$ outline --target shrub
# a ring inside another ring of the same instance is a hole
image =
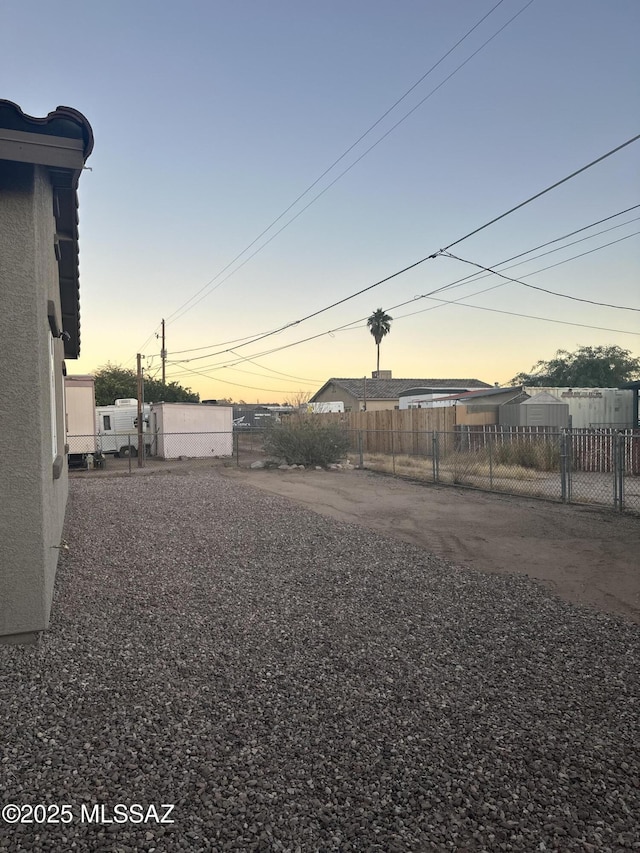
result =
[[[494,450],[494,460],[497,464],[512,465],[541,470],[557,470],[560,460],[560,452],[557,444],[549,441],[542,440],[538,441],[517,441],[510,443],[498,444]]]
[[[338,424],[322,426],[311,420],[297,423],[275,425],[269,428],[264,438],[264,450],[269,455],[285,459],[288,464],[319,465],[323,466],[337,462],[346,455],[349,447],[349,436]]]

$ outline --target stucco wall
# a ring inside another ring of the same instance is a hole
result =
[[[314,397],[314,402],[344,402],[345,411],[352,411],[357,412],[362,410],[363,403],[340,386],[331,383],[322,392]],[[367,398],[366,405],[368,411],[373,411],[394,410],[398,405],[398,400]]]
[[[359,405],[358,400],[344,389],[332,383],[330,383],[321,393],[314,397],[314,402],[322,403],[323,402],[343,402],[346,411],[352,410],[359,411]]]
[[[54,221],[52,195],[47,169],[0,161],[0,359],[2,383],[0,398],[0,465],[4,494],[0,507],[0,542],[2,546],[0,565],[0,638],[44,630],[48,623],[68,489],[66,463],[59,478],[54,479],[51,428],[52,415],[50,386],[48,300],[54,300],[59,323],[60,312],[57,264],[54,252]],[[58,452],[64,458],[64,416],[62,378],[63,344],[55,340],[56,409]]]

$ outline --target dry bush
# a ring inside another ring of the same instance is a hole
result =
[[[286,460],[288,464],[316,465],[325,466],[339,461],[347,455],[349,447],[349,435],[338,425],[321,426],[317,421],[311,420],[287,420],[284,424],[269,426],[264,437],[264,450],[268,455]]]

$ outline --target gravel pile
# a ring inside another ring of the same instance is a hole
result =
[[[639,626],[560,602],[526,579],[483,575],[457,568],[415,547],[311,513],[285,500],[240,486],[210,470],[190,474],[72,481],[67,533],[70,550],[60,560],[51,630],[38,647],[0,647],[0,792],[3,803],[71,804],[72,821],[59,824],[0,825],[0,851],[342,851],[611,851],[640,849]],[[88,822],[95,804],[113,819],[115,804],[142,806],[176,804],[168,822]]]

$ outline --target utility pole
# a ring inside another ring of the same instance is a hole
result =
[[[166,358],[165,337],[165,321],[166,320],[162,319],[162,341],[161,350],[162,372],[162,381],[163,385],[166,384],[165,367]]]
[[[137,425],[138,447],[137,464],[139,468],[144,467],[144,447],[143,424],[143,384],[142,367],[141,363],[142,355],[138,353],[137,356]]]

